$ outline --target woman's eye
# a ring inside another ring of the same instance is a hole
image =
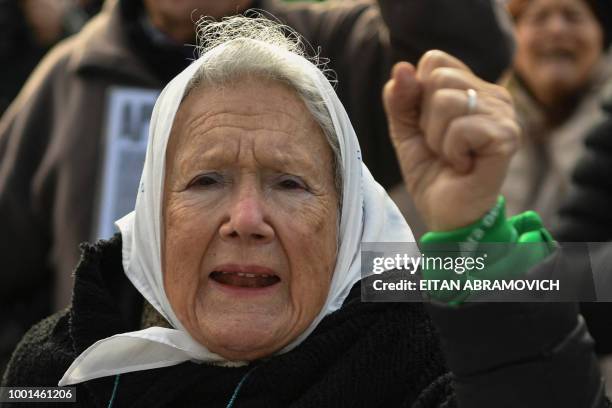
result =
[[[304,183],[299,180],[298,180],[291,178],[284,178],[279,182],[279,186],[284,189],[289,190],[306,189],[306,187]]]
[[[221,178],[217,175],[203,175],[196,178],[192,181],[191,186],[200,187],[209,187],[214,186],[221,183]]]
[[[579,23],[585,20],[586,16],[581,13],[577,11],[566,11],[564,16],[567,21],[571,23]]]
[[[528,12],[520,19],[527,23],[532,25],[535,24],[543,24],[547,19],[549,15],[549,13],[545,11],[542,11],[538,12]]]

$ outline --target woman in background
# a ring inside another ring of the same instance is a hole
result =
[[[514,63],[514,72],[508,82],[508,88],[512,94],[524,133],[523,145],[513,159],[502,192],[506,197],[509,213],[514,214],[530,209],[535,210],[542,216],[545,226],[554,230],[557,223],[556,214],[561,200],[567,193],[570,174],[583,150],[583,140],[587,129],[601,118],[600,95],[604,82],[612,76],[612,63],[605,53],[610,43],[610,34],[606,31],[608,15],[603,7],[604,3],[590,0],[511,0],[508,7],[514,19],[517,44],[518,48]]]

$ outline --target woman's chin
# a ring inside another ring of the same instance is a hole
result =
[[[570,95],[574,94],[582,89],[588,81],[589,77],[581,74],[574,66],[553,66],[548,69],[543,69],[538,79],[539,84],[537,86],[547,89],[549,93],[554,94]]]
[[[211,351],[230,361],[252,361],[270,356],[281,349],[285,344],[278,341],[268,334],[264,337],[260,336],[254,336],[251,334],[244,334],[237,332],[215,339],[214,343],[209,344],[207,348]]]
[[[210,325],[197,336],[193,336],[212,352],[232,361],[250,361],[272,355],[281,349],[300,333],[295,335],[279,326],[280,318],[271,319],[252,317],[248,319],[229,319],[216,325]]]

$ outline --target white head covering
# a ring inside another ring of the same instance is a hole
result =
[[[98,341],[77,357],[59,382],[60,387],[105,376],[174,365],[187,361],[215,363],[228,363],[224,358],[209,351],[190,336],[176,316],[166,296],[163,283],[161,261],[161,243],[162,203],[166,148],[173,122],[187,85],[199,68],[233,41],[229,41],[210,50],[189,66],[169,83],[159,96],[152,115],[146,157],[134,211],[116,222],[121,231],[123,246],[123,267],[128,278],[144,297],[174,328],[153,327],[138,331],[118,334]],[[361,277],[361,260],[360,247],[362,242],[414,242],[414,237],[404,218],[384,190],[374,179],[362,161],[358,141],[346,112],[331,85],[319,69],[305,58],[276,46],[258,42],[263,46],[272,47],[292,64],[300,64],[320,93],[331,116],[340,146],[343,174],[343,201],[339,234],[339,249],[333,277],[325,304],[307,330],[278,353],[288,352],[305,340],[325,316],[340,308],[351,288]]]

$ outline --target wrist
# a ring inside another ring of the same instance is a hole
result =
[[[495,204],[482,216],[474,222],[468,225],[459,228],[444,230],[435,230],[426,233],[420,240],[422,244],[437,243],[502,242],[516,242],[517,238],[515,229],[506,221],[505,206],[505,200],[503,196],[499,196]]]
[[[459,287],[468,280],[481,279],[492,280],[520,278],[533,266],[555,251],[556,244],[550,235],[544,228],[538,215],[532,211],[507,219],[505,215],[505,200],[500,195],[496,205],[487,212],[484,217],[472,224],[452,231],[428,232],[420,240],[420,246],[424,256],[448,257],[464,256],[477,257],[482,256],[486,258],[486,264],[482,269],[458,273],[444,269],[422,267],[423,279],[432,280],[460,281]],[[460,305],[471,296],[470,290],[455,289],[428,291],[430,297],[450,305]]]
[[[478,200],[478,206],[472,205],[465,209],[457,210],[452,201],[446,204],[451,209],[435,217],[425,217],[426,223],[429,231],[434,232],[444,232],[457,230],[472,226],[479,221],[484,218],[497,203],[500,197],[494,197],[484,200]],[[464,207],[460,205],[458,207]]]

